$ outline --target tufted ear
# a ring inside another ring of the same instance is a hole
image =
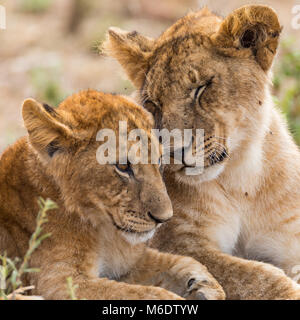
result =
[[[26,99],[23,104],[22,113],[25,126],[28,132],[31,145],[42,155],[51,158],[55,152],[62,150],[67,144],[68,139],[72,138],[72,130],[65,124],[63,122],[62,116],[55,111],[55,109],[45,104],[41,104],[33,99]]]
[[[103,47],[104,51],[108,53],[111,56],[118,60],[127,74],[129,78],[137,88],[140,88],[143,84],[148,67],[148,58],[150,54],[154,44],[154,40],[147,37],[141,35],[135,31],[131,32],[124,31],[118,28],[112,27],[108,30],[107,40],[104,42]]]
[[[227,17],[223,21],[217,33],[212,36],[212,40],[215,44],[218,47],[226,53],[230,55],[240,55],[247,56],[247,51],[250,56],[254,56],[256,60],[261,67],[265,71],[269,70],[272,64],[277,48],[282,27],[280,25],[277,15],[273,9],[267,6],[261,5],[247,5],[234,11]]]

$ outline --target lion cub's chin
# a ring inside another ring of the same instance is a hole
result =
[[[176,180],[179,182],[191,185],[195,185],[199,184],[216,179],[223,171],[225,167],[225,163],[219,163],[205,169],[204,170],[201,174],[195,175],[189,175],[184,171],[179,171],[175,173]]]
[[[138,243],[143,243],[151,239],[153,236],[156,230],[157,229],[153,229],[153,230],[147,232],[139,233],[135,233],[121,232],[122,236],[124,237],[126,241],[133,245],[140,244]]]

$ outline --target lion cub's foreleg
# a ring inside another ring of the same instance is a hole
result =
[[[255,261],[251,261],[231,256],[220,252],[207,250],[204,255],[202,254],[201,261],[208,261],[209,269],[223,286],[225,291],[231,299],[257,299],[278,300],[287,299],[300,300],[300,287],[280,269],[269,264]]]
[[[286,275],[282,270],[269,264],[256,261],[252,261],[232,256],[224,253],[213,247],[211,243],[197,242],[191,238],[189,241],[182,242],[176,246],[176,252],[183,253],[193,257],[205,265],[208,269],[218,281],[225,291],[227,300],[228,299],[257,300],[255,299],[272,300],[293,299],[300,300],[300,286]],[[161,243],[161,247],[165,250],[170,249],[166,244]]]
[[[151,286],[147,286],[132,284],[101,278],[93,277],[87,273],[81,273],[84,271],[79,271],[76,267],[72,268],[71,265],[64,262],[57,262],[59,263],[50,264],[41,268],[41,272],[37,274],[34,283],[36,291],[46,299],[63,300],[72,298],[68,292],[66,279],[71,276],[73,283],[77,286],[75,293],[77,299],[98,300],[183,300],[183,298],[162,288]]]
[[[40,273],[36,274],[35,285],[37,292],[46,299],[70,299],[66,284],[66,279],[71,276],[74,284],[78,286],[76,290],[77,299],[115,300],[123,299],[138,300],[142,299],[157,300],[180,300],[184,298],[191,299],[224,299],[225,295],[221,287],[214,278],[210,275],[205,267],[192,258],[179,256],[166,253],[161,253],[153,249],[146,248],[143,254],[127,275],[116,281],[105,278],[92,277],[87,270],[78,270],[77,263],[73,263],[60,262],[42,266]]]
[[[225,298],[224,291],[218,283],[202,264],[191,258],[182,256],[159,252],[159,251],[153,249],[147,248],[143,256],[138,262],[135,268],[122,280],[129,283],[135,283],[158,286],[174,292],[179,295],[188,299],[212,300]]]

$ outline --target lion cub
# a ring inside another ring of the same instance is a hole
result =
[[[289,133],[285,121],[273,104],[269,87],[271,81],[270,72],[277,49],[281,27],[277,14],[269,7],[261,5],[247,5],[234,11],[224,18],[216,15],[205,8],[189,14],[176,22],[156,39],[151,39],[136,32],[128,32],[115,28],[110,29],[105,47],[120,63],[138,90],[138,99],[144,102],[144,107],[154,114],[157,128],[171,130],[178,129],[204,129],[204,145],[192,144],[192,151],[202,151],[204,164],[203,173],[196,175],[185,174],[192,167],[197,168],[197,164],[167,165],[164,175],[167,188],[174,207],[174,218],[159,230],[151,244],[160,250],[187,254],[202,262],[221,284],[228,299],[300,299],[300,287],[294,280],[298,278],[300,259],[300,152]]]
[[[21,139],[5,151],[0,162],[0,253],[6,252],[10,257],[23,256],[26,251],[29,238],[35,228],[35,221],[38,208],[35,199],[39,196],[52,198],[58,205],[58,209],[50,212],[43,232],[51,232],[51,237],[45,240],[33,255],[30,264],[41,269],[39,273],[30,275],[29,282],[35,286],[35,293],[47,299],[67,299],[66,278],[71,276],[75,284],[78,284],[77,297],[89,299],[182,299],[182,297],[200,299],[224,299],[224,294],[220,286],[201,264],[190,258],[160,252],[146,247],[144,242],[150,238],[158,226],[172,217],[172,206],[160,174],[159,161],[160,151],[157,152],[157,164],[111,164],[101,165],[97,162],[96,155],[101,144],[97,132],[103,128],[118,135],[119,121],[127,121],[128,130],[143,128],[150,139],[152,124],[151,116],[140,107],[122,97],[89,90],[69,97],[56,109],[29,99],[23,103],[23,117],[28,136]],[[133,144],[128,141],[128,148]],[[118,140],[116,146],[118,152]]]

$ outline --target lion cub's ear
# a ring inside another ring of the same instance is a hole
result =
[[[279,38],[282,28],[279,22],[278,17],[274,10],[267,6],[261,5],[249,5],[240,8],[232,12],[222,23],[218,32],[212,36],[212,39],[217,46],[229,54],[236,55],[242,55],[241,51],[250,52],[255,58],[264,71],[268,71],[271,66],[277,49]]]
[[[45,104],[41,104],[33,99],[26,99],[23,104],[22,113],[24,123],[29,135],[30,142],[35,149],[44,156],[51,157],[58,151],[62,149],[66,146],[67,142],[72,136],[72,131],[68,126],[64,124],[61,116],[55,110],[55,109]]]
[[[131,32],[124,31],[118,28],[112,27],[108,31],[107,40],[103,44],[103,48],[106,53],[118,60],[118,61],[122,66],[127,74],[129,78],[137,88],[141,87],[145,78],[146,73],[148,68],[148,58],[150,54],[154,44],[154,40],[147,37],[141,35],[135,31]]]

